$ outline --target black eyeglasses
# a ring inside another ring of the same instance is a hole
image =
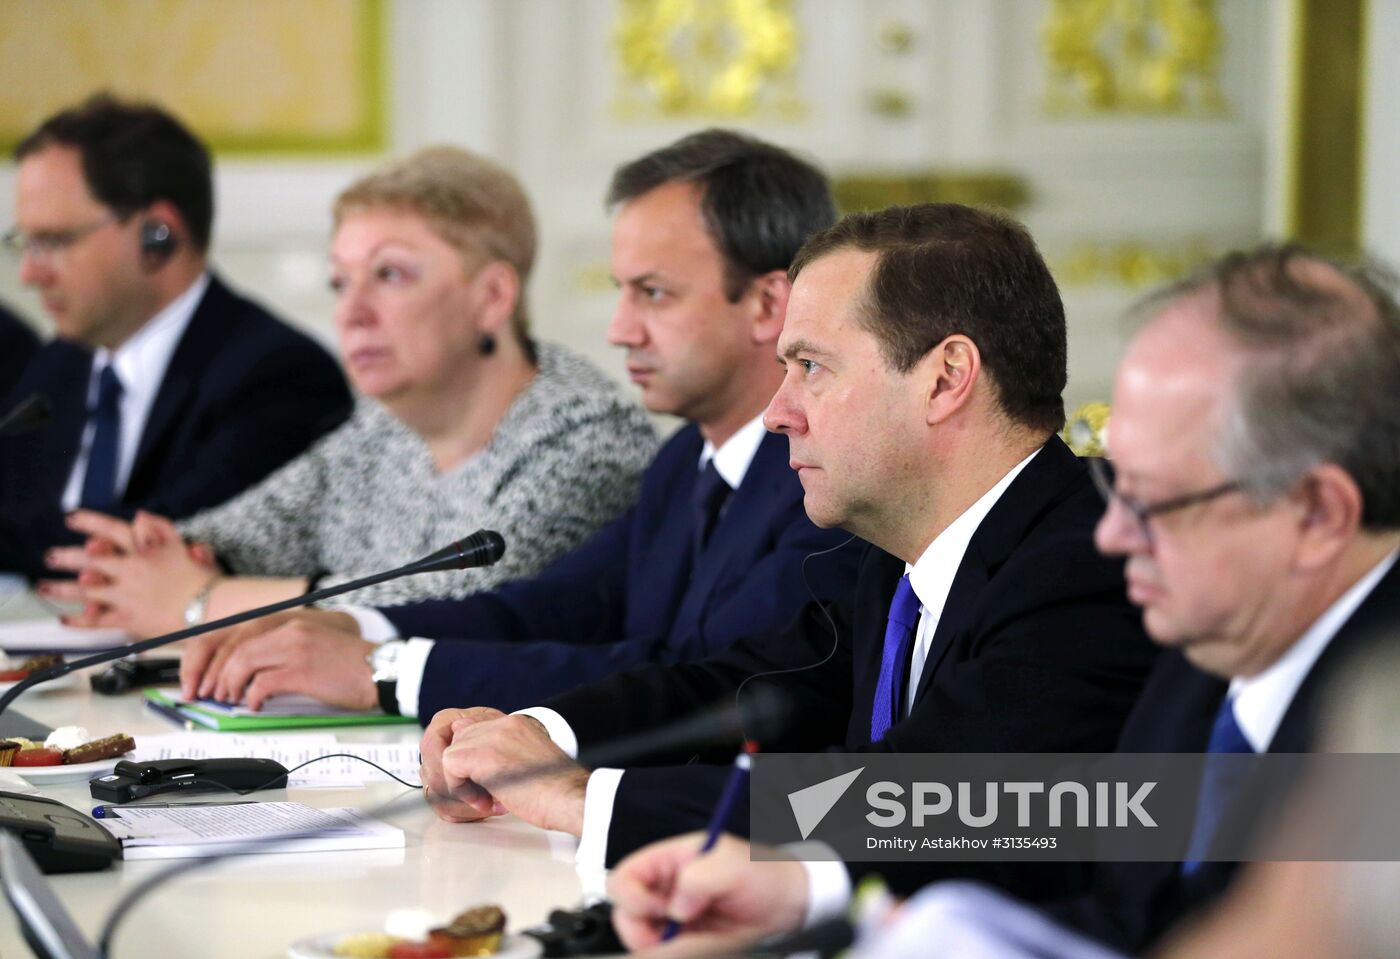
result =
[[[1112,468],[1106,459],[1090,458],[1087,462],[1092,479],[1099,493],[1110,507],[1116,500],[1137,520],[1144,541],[1151,547],[1153,542],[1150,519],[1218,498],[1243,489],[1244,485],[1238,481],[1229,481],[1207,489],[1170,498],[1153,503],[1147,503],[1119,492],[1115,489]]]

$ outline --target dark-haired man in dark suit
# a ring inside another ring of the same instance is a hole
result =
[[[53,415],[43,427],[0,442],[0,569],[40,576],[46,548],[82,540],[64,525],[64,513],[82,507],[130,517],[138,507],[176,518],[219,503],[270,473],[349,415],[351,398],[336,363],[319,345],[232,291],[208,271],[206,259],[213,217],[211,165],[207,149],[173,117],[156,107],[99,96],[48,119],[17,146],[17,224],[5,241],[20,257],[20,280],[37,291],[56,328],[56,339],[38,351],[8,396],[11,404],[37,392],[49,398]]]
[[[788,629],[746,638],[726,652],[697,663],[643,668],[569,693],[519,717],[475,709],[456,718],[447,750],[425,737],[425,777],[444,818],[478,818],[500,805],[536,824],[581,835],[580,860],[610,863],[648,841],[705,824],[734,752],[705,754],[706,764],[683,766],[689,751],[653,756],[653,765],[619,771],[570,767],[559,761],[581,747],[672,721],[733,697],[748,679],[784,692],[799,716],[788,736],[762,744],[766,750],[979,751],[1090,751],[1111,749],[1154,656],[1123,590],[1121,563],[1098,555],[1090,537],[1102,507],[1085,468],[1054,434],[1062,424],[1067,338],[1059,292],[1025,228],[1002,216],[946,203],[852,215],[808,241],[792,266],[793,291],[777,353],[786,374],[764,417],[769,429],[786,435],[808,515],[820,526],[844,528],[869,542],[853,591],[833,606],[834,636],[821,609],[811,608]],[[521,778],[517,771],[551,763],[558,773]]]

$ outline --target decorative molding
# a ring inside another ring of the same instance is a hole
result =
[[[176,113],[220,153],[372,153],[386,144],[383,0],[242,0],[236,3],[189,3],[182,0],[105,0],[99,3],[56,3],[51,0],[6,0],[0,6],[0,58],[6,82],[0,83],[0,148],[6,152],[45,117],[104,88],[125,96],[156,100]]]
[[[1219,80],[1223,32],[1213,0],[1052,0],[1041,28],[1041,45],[1046,73],[1045,111],[1053,115],[1131,115],[1136,114],[1217,115],[1226,111]]]
[[[1361,243],[1362,92],[1365,82],[1363,55],[1367,21],[1364,0],[1296,0],[1293,8],[1296,18],[1295,83],[1292,113],[1295,125],[1291,142],[1292,194],[1289,198],[1289,234],[1325,252],[1346,256],[1358,253]]]
[[[792,120],[805,112],[794,81],[800,46],[799,29],[790,0],[619,0],[613,38],[618,86],[613,109],[620,119],[689,118],[730,120],[738,118],[773,117]]]
[[[1064,254],[1050,257],[1052,272],[1062,286],[1112,285],[1139,288],[1154,286],[1184,276],[1214,258],[1220,251],[1220,245],[1200,240],[1190,240],[1176,244],[1156,244],[1133,240],[1116,240],[1101,242],[1078,242]]]
[[[839,209],[845,212],[880,209],[891,206],[931,202],[952,202],[975,206],[993,206],[1012,211],[1024,206],[1029,200],[1029,189],[1022,178],[1014,174],[998,171],[939,171],[930,170],[901,173],[847,173],[833,177],[833,192]]]
[[[1081,405],[1069,415],[1060,436],[1076,455],[1082,457],[1102,457],[1107,455],[1108,432],[1111,410],[1107,403],[1100,401],[1090,401]]]

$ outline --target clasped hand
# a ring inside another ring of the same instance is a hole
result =
[[[581,835],[588,773],[554,744],[541,723],[529,717],[505,714],[492,708],[447,709],[438,713],[426,729],[420,749],[423,761],[421,776],[428,799],[440,818],[452,822],[473,821],[509,812],[539,827]]]

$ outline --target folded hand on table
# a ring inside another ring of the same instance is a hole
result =
[[[704,833],[696,833],[652,844],[627,857],[612,870],[607,887],[614,905],[613,922],[621,940],[633,951],[659,946],[666,924],[673,919],[682,925],[681,935],[655,953],[668,956],[733,954],[763,937],[799,928],[807,912],[807,879],[802,864],[792,860],[757,861],[750,858],[750,843],[724,835],[710,852],[700,855]]]
[[[423,759],[421,774],[427,797],[440,818],[458,823],[510,812],[541,828],[563,831],[578,836],[582,832],[584,798],[589,774],[554,744],[539,722],[526,716],[506,715],[495,709],[480,708],[440,711],[428,726],[420,749]]]
[[[330,704],[358,710],[374,709],[379,700],[367,659],[374,645],[360,638],[356,622],[348,614],[325,610],[307,609],[273,615],[193,639],[187,642],[181,666],[181,693],[186,699],[211,698],[225,702],[243,702],[257,711],[269,697],[288,693],[306,695]]]
[[[219,572],[211,550],[203,544],[186,544],[169,519],[140,511],[132,522],[93,511],[79,510],[69,515],[68,526],[89,537],[82,546],[52,548],[45,556],[48,567],[76,574],[75,580],[48,580],[39,584],[39,593],[48,599],[83,603],[83,611],[62,618],[67,626],[119,628],[139,637],[151,637],[184,627],[183,612],[188,602]]]

